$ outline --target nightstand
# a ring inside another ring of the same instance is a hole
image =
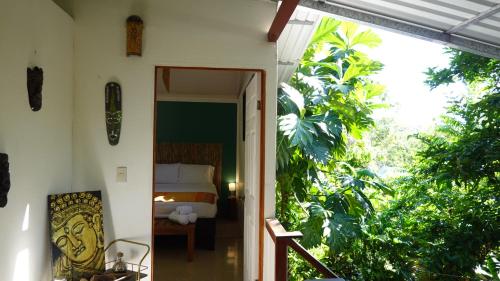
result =
[[[227,206],[226,215],[228,219],[237,220],[238,218],[238,199],[234,196],[229,196],[227,199]]]

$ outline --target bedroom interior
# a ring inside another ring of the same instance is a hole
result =
[[[243,280],[244,177],[245,149],[244,134],[245,90],[253,75],[252,71],[200,69],[189,69],[170,67],[156,67],[156,91],[154,179],[153,190],[153,232],[155,237],[153,247],[154,276],[160,280],[170,276],[176,276],[178,281],[189,280]]]

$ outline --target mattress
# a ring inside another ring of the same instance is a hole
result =
[[[165,218],[179,206],[189,205],[193,208],[193,212],[197,213],[199,218],[214,218],[217,213],[217,207],[216,200],[214,204],[203,202],[170,202],[156,201],[155,199],[155,218]],[[155,186],[155,192],[203,192],[210,193],[214,194],[217,199],[217,191],[215,185],[207,183],[187,183],[163,184],[157,183]]]

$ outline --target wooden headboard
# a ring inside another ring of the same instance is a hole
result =
[[[194,164],[211,165],[215,167],[213,183],[214,183],[220,196],[221,188],[222,166],[222,144],[211,144],[189,143],[159,143],[156,148],[156,163],[160,164],[177,163]]]

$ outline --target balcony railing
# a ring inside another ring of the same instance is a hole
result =
[[[344,279],[340,278],[327,267],[310,254],[307,250],[294,240],[303,236],[300,231],[287,232],[277,219],[266,219],[266,227],[275,244],[275,281],[288,281],[288,247],[290,247],[306,260],[325,277],[331,279],[325,279],[327,280],[344,281]]]

